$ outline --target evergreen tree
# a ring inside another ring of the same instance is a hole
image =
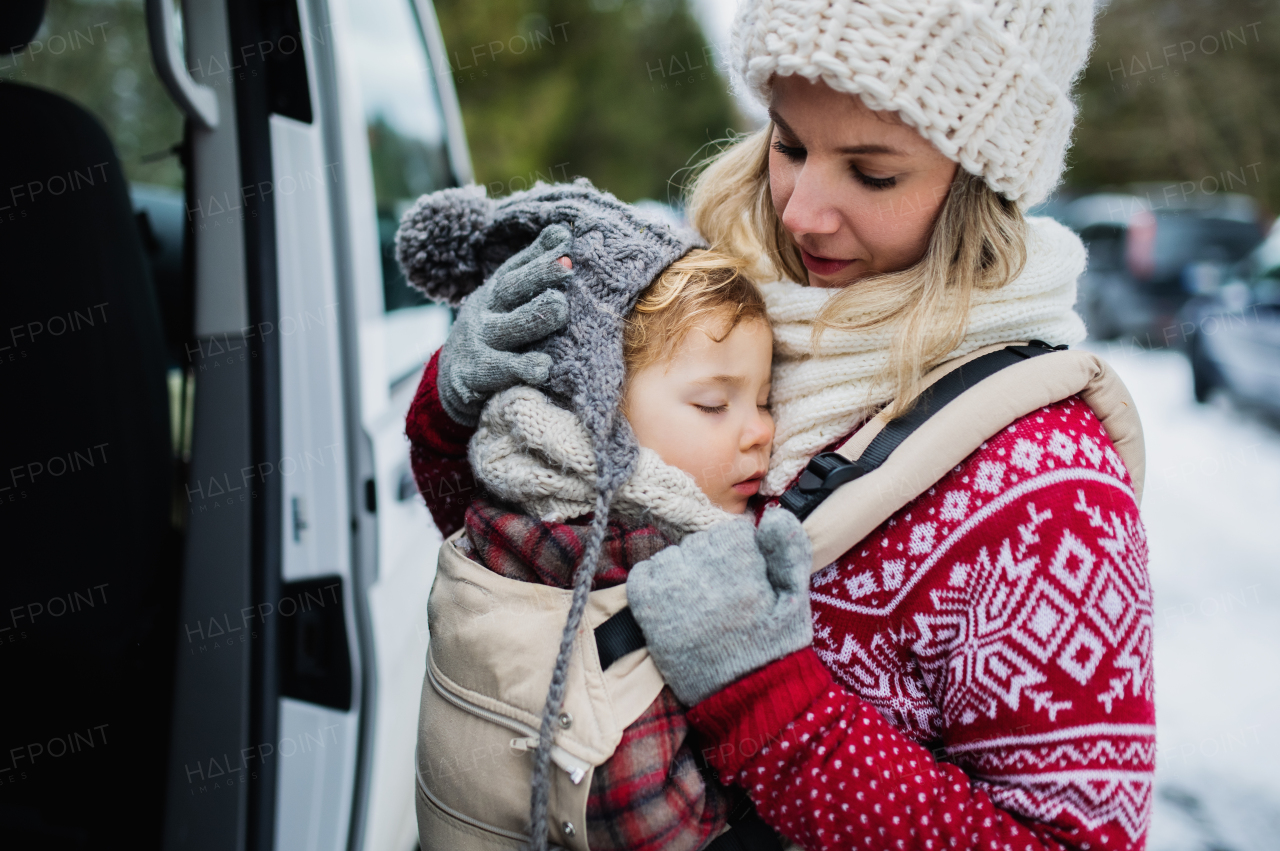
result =
[[[725,75],[716,69],[710,49],[684,0],[440,0],[436,5],[467,130],[477,181],[490,185],[490,194],[502,194],[531,185],[534,179],[563,180],[582,175],[627,201],[647,197],[665,201],[677,200],[679,187],[670,182],[708,142],[720,139],[742,122],[733,108]]]
[[[1097,42],[1079,90],[1080,113],[1067,178],[1069,185],[1087,188],[1151,180],[1175,185],[1174,192],[1206,195],[1230,190],[1254,196],[1273,212],[1280,208],[1280,176],[1272,166],[1280,155],[1280,4],[1271,0],[1115,0],[1100,11],[1096,27]]]

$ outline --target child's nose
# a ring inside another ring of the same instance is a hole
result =
[[[749,451],[764,446],[768,446],[772,441],[774,433],[774,426],[771,416],[757,409],[747,422],[742,434],[742,451]]]

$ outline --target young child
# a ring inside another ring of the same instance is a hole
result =
[[[684,536],[744,511],[767,469],[773,428],[767,406],[772,342],[761,295],[730,257],[696,249],[670,266],[641,296],[622,334],[626,377],[622,408],[641,447],[635,473],[614,497],[610,521],[593,585],[597,589],[625,583],[629,569]],[[469,451],[472,467],[487,493],[475,499],[465,513],[465,553],[493,571],[509,578],[568,589],[583,553],[592,503],[586,432],[569,411],[555,406],[537,389],[520,386],[498,394],[486,404]],[[730,805],[729,791],[703,780],[681,706],[666,687],[655,702],[627,729],[614,755],[594,772],[588,804],[588,842],[591,849],[701,848],[724,827]],[[542,430],[520,425],[532,422],[546,423]]]
[[[638,445],[632,473],[614,493],[591,587],[598,589],[621,585],[632,567],[690,533],[743,514],[767,469],[774,428],[768,408],[773,343],[762,296],[737,259],[694,247],[664,267],[649,285],[631,283],[639,292],[619,327],[623,377],[617,406]],[[464,510],[464,536],[455,544],[474,561],[509,579],[569,589],[588,550],[597,493],[597,460],[585,417],[542,389],[521,385],[500,392],[484,403],[467,446],[470,466],[482,490]],[[625,731],[615,751],[592,775],[587,803],[586,841],[591,849],[695,849],[707,847],[723,831],[743,795],[706,779],[681,706],[667,687]],[[411,409],[409,432],[418,450],[443,447],[458,436],[415,433],[423,424]],[[414,408],[437,404],[456,409],[427,375]],[[419,474],[439,461],[419,450],[414,459]],[[521,629],[516,615],[510,628]]]

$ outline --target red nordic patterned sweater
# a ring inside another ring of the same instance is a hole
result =
[[[1048,406],[1013,423],[812,580],[814,645],[756,671],[693,708],[688,718],[708,739],[707,757],[725,779],[746,787],[762,818],[807,849],[945,849],[1125,851],[1144,848],[1150,817],[1155,752],[1152,653],[1152,603],[1145,535],[1125,468],[1093,413],[1073,397]],[[415,471],[440,528],[456,529],[463,517],[437,483],[468,482],[463,432],[440,410],[430,367],[409,419]]]

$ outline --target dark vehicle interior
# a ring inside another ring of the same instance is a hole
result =
[[[5,190],[0,253],[5,258],[3,278],[5,416],[1,443],[10,459],[1,494],[6,541],[4,652],[8,692],[0,725],[11,757],[0,801],[0,832],[7,847],[76,848],[157,844],[163,805],[177,586],[182,538],[172,505],[178,483],[166,376],[190,334],[190,300],[184,296],[181,199],[146,197],[136,217],[117,153],[100,123],[84,109],[51,91],[0,81],[0,113],[9,129],[0,140],[0,180]],[[14,0],[0,9],[0,39],[10,51],[21,50],[38,30],[44,10],[43,0]],[[40,632],[42,619],[70,620],[55,632]],[[74,809],[74,818],[53,814],[49,808]],[[23,783],[38,769],[41,783]]]

